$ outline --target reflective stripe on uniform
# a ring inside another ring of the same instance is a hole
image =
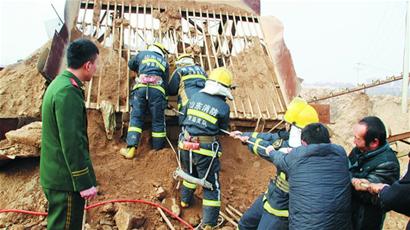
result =
[[[253,145],[253,150],[254,154],[258,155],[257,148],[259,147],[259,143],[263,140],[261,139],[257,139],[255,142],[254,147]]]
[[[276,179],[275,183],[278,188],[284,192],[288,193],[289,191],[289,184],[287,180],[286,179],[286,174],[283,172],[281,172],[276,178]]]
[[[197,185],[193,183],[191,183],[185,180],[183,180],[183,186],[185,186],[187,188],[192,189],[196,189]]]
[[[217,124],[216,123],[218,119],[217,118],[206,113],[199,110],[192,109],[188,109],[187,114],[188,115],[195,116],[203,119],[213,124]]]
[[[149,86],[145,84],[140,83],[140,84],[135,85],[133,88],[133,90],[144,87],[147,87],[156,89],[160,91],[165,95],[165,91],[163,87],[159,85],[149,85]]]
[[[201,148],[198,150],[192,150],[192,152],[206,156],[213,157],[214,153],[212,150],[210,150]],[[178,146],[180,149],[187,150],[183,148],[183,143],[181,142],[179,142]],[[218,157],[221,157],[222,153],[223,152],[218,151]]]
[[[221,201],[217,200],[211,200],[203,199],[203,206],[218,207],[222,206],[221,205]]]
[[[72,172],[72,175],[76,177],[87,174],[89,171],[88,167],[86,168],[84,168],[84,169]]]
[[[166,132],[152,132],[152,137],[159,138],[167,137],[166,136]]]
[[[183,81],[191,79],[202,79],[207,80],[207,79],[204,75],[196,74],[191,74],[193,75],[188,75],[184,76],[181,78],[182,80]]]
[[[257,138],[258,133],[257,132],[253,132],[251,136],[253,138]]]
[[[128,132],[136,132],[141,133],[142,131],[142,129],[138,127],[129,127],[128,130]]]
[[[288,210],[281,210],[273,208],[266,199],[267,198],[263,198],[265,199],[264,204],[263,206],[266,211],[271,214],[276,216],[283,217],[289,217],[289,214]]]
[[[153,63],[155,63],[157,66],[158,67],[164,72],[165,72],[165,66],[161,64],[158,60],[150,58],[142,60],[142,64]]]

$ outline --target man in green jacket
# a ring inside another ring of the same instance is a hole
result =
[[[92,164],[90,159],[87,132],[87,116],[84,101],[83,81],[90,81],[96,70],[97,60],[99,52],[95,44],[87,39],[79,39],[71,43],[67,50],[67,64],[68,68],[55,78],[48,87],[45,93],[42,106],[42,135],[40,169],[40,181],[49,204],[47,229],[81,229],[85,201],[95,197],[97,193],[95,176]]]

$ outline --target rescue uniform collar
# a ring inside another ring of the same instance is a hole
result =
[[[83,83],[71,72],[67,70],[64,70],[61,75],[62,76],[69,78],[72,78],[77,84],[79,88],[82,88],[83,87]]]

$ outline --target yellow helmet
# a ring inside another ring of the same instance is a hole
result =
[[[303,128],[308,125],[312,123],[319,122],[319,119],[318,114],[315,109],[304,100],[301,98],[297,97],[293,99],[289,105],[284,117],[285,121],[291,124],[293,124],[300,128]]]
[[[177,67],[185,66],[190,65],[194,65],[195,63],[193,56],[189,54],[183,54],[181,55],[177,58],[175,64],[176,62]]]
[[[211,80],[215,81],[219,83],[228,88],[231,88],[233,80],[233,75],[231,71],[224,67],[218,67],[220,68],[216,68],[213,70],[211,72],[208,79]]]
[[[155,51],[159,51],[163,53],[161,54],[167,55],[165,54],[169,54],[169,52],[162,43],[158,42],[156,42],[154,43],[148,47],[148,50]]]

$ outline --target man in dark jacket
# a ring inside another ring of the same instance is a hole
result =
[[[43,98],[42,111],[42,128],[40,170],[40,182],[48,202],[47,229],[81,229],[84,209],[85,199],[91,199],[97,195],[96,180],[89,152],[89,145],[87,133],[87,115],[84,100],[83,81],[90,81],[97,68],[98,49],[96,45],[87,39],[79,39],[71,43],[67,50],[67,69],[57,76],[48,87]]]
[[[167,91],[169,70],[169,66],[166,55],[169,53],[161,43],[156,42],[148,47],[148,50],[139,52],[137,55],[131,58],[128,64],[130,70],[137,72],[136,82],[131,93],[130,98],[131,109],[130,116],[130,121],[127,136],[127,150],[119,152],[126,158],[130,159],[134,157],[136,149],[140,140],[145,116],[148,110],[151,114],[152,124],[152,147],[155,149],[160,149],[164,147],[166,134],[165,127],[165,116],[164,112],[167,105]]]
[[[351,213],[351,196],[350,177],[348,169],[348,161],[346,153],[341,146],[330,143],[328,130],[321,123],[314,123],[306,126],[301,132],[302,146],[294,148],[287,154],[280,151],[276,151],[273,146],[269,146],[266,150],[267,157],[276,165],[287,173],[289,182],[289,229],[351,229],[351,223],[350,219]]]
[[[410,217],[410,196],[407,194],[410,194],[410,170],[409,172],[410,165],[410,161],[408,167],[406,174],[398,181],[394,182],[391,186],[387,184],[379,183],[371,183],[363,181],[368,186],[362,186],[363,190],[367,190],[374,194],[378,195],[382,209],[387,212],[392,210],[401,213]],[[410,229],[410,220],[407,225],[406,229]],[[410,158],[410,152],[409,155]]]
[[[354,142],[356,146],[351,152],[349,156],[349,167],[352,177],[352,184],[354,188],[352,195],[352,207],[353,211],[352,216],[353,228],[357,230],[361,229],[372,230],[382,229],[385,214],[381,207],[379,198],[367,191],[363,191],[363,185],[368,181],[372,183],[383,183],[391,185],[395,181],[399,179],[400,168],[398,160],[386,140],[386,130],[382,121],[378,117],[370,116],[362,119],[354,128]]]
[[[259,229],[262,230],[267,229],[284,230],[288,230],[289,204],[289,190],[288,175],[280,168],[276,166],[276,175],[271,179],[267,190],[263,195],[259,196],[249,209],[242,216],[238,224],[238,229],[243,230]],[[294,98],[289,105],[284,117],[285,121],[290,125],[290,131],[282,130],[275,133],[242,133],[238,131],[233,131],[230,135],[244,142],[248,141],[248,147],[251,152],[262,157],[270,162],[270,158],[266,157],[264,148],[270,145],[274,146],[276,150],[288,152],[292,148],[301,146],[301,129],[312,123],[318,122],[319,120],[316,110],[301,98]]]

